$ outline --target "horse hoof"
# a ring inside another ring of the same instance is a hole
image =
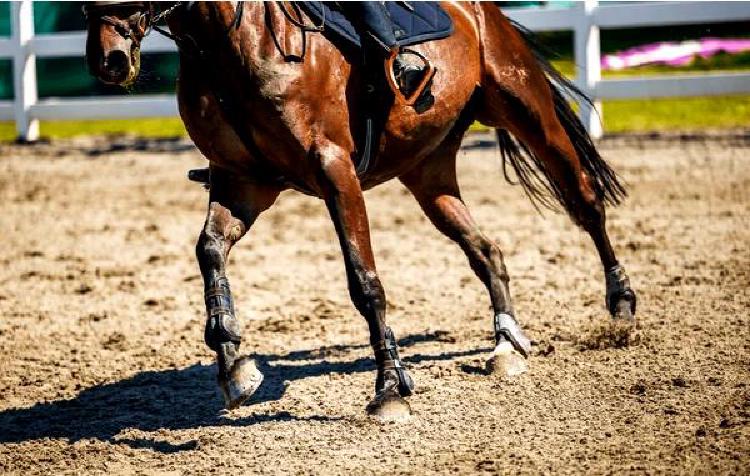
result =
[[[486,363],[486,372],[491,375],[496,375],[504,377],[512,377],[523,374],[529,369],[525,358],[520,353],[515,350],[510,342],[505,341],[499,343]]]
[[[373,400],[368,405],[366,410],[368,415],[380,421],[386,422],[407,420],[411,417],[412,413],[410,406],[406,400],[399,395],[397,391],[389,390],[378,393]]]
[[[263,375],[257,368],[253,360],[248,357],[244,357],[237,360],[232,367],[227,380],[219,378],[219,386],[221,390],[225,401],[225,405],[227,409],[234,409],[238,407],[246,400],[256,392],[263,380]]]
[[[617,303],[614,309],[613,317],[615,320],[622,321],[630,323],[634,323],[635,319],[634,306],[632,301],[625,299],[620,299]]]

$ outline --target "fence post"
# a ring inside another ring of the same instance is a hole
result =
[[[33,0],[11,1],[11,36],[15,49],[13,60],[14,97],[14,112],[17,135],[20,141],[36,141],[39,137],[39,121],[30,117],[30,107],[37,102],[37,91],[35,55],[30,52],[30,43],[34,35]]]
[[[581,6],[582,12],[576,25],[574,36],[575,63],[578,71],[577,80],[578,86],[592,98],[594,105],[593,109],[588,103],[580,102],[580,117],[585,127],[592,137],[599,138],[603,135],[602,121],[603,119],[602,102],[595,97],[595,89],[601,78],[601,62],[600,33],[598,25],[594,24],[593,13],[598,4],[598,0],[585,0]]]

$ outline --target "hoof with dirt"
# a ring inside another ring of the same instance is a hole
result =
[[[486,362],[485,368],[488,375],[492,375],[500,377],[514,377],[527,372],[528,366],[525,358],[517,351],[513,347],[509,342],[501,342],[496,347],[490,357]]]
[[[219,379],[219,386],[225,401],[226,408],[230,410],[237,408],[256,392],[263,380],[263,375],[257,368],[253,360],[248,357],[243,357],[235,362],[227,379]]]
[[[371,402],[367,405],[366,411],[369,416],[379,421],[387,422],[396,421],[404,421],[410,419],[412,415],[412,411],[410,405],[404,398],[400,396],[398,392],[392,389],[387,389],[377,394]]]

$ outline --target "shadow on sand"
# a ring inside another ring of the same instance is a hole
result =
[[[142,372],[117,382],[95,386],[82,391],[75,398],[35,404],[29,408],[11,409],[0,412],[0,443],[16,443],[45,438],[64,438],[71,442],[90,438],[166,453],[196,449],[197,441],[177,445],[156,440],[115,438],[124,429],[135,429],[143,431],[192,429],[207,426],[250,426],[258,423],[301,420],[336,421],[344,417],[317,416],[301,417],[285,412],[252,415],[242,419],[229,419],[221,416],[223,406],[215,382],[215,365],[194,365],[180,369]],[[351,361],[327,362],[326,357],[345,358],[348,352],[364,349],[367,345],[337,345],[276,355],[252,355],[266,379],[248,404],[277,400],[282,397],[286,388],[284,382],[335,373],[349,374],[376,370],[372,358],[361,358]],[[475,355],[491,349],[449,352],[433,355],[417,354],[404,358],[405,362],[416,364],[423,362],[452,360],[457,357]],[[420,342],[444,341],[445,332],[410,335],[398,342],[401,347],[408,347]],[[293,362],[309,360],[317,362],[300,364]]]

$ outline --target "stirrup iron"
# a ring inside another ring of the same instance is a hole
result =
[[[423,54],[410,49],[402,49],[397,46],[392,48],[388,56],[385,61],[385,74],[387,82],[395,97],[396,102],[401,105],[413,107],[417,101],[422,95],[436,74],[436,70]],[[421,60],[424,66],[423,77],[415,89],[409,95],[405,95],[399,86],[394,69],[394,65],[397,58],[400,53],[406,53],[415,56]]]

